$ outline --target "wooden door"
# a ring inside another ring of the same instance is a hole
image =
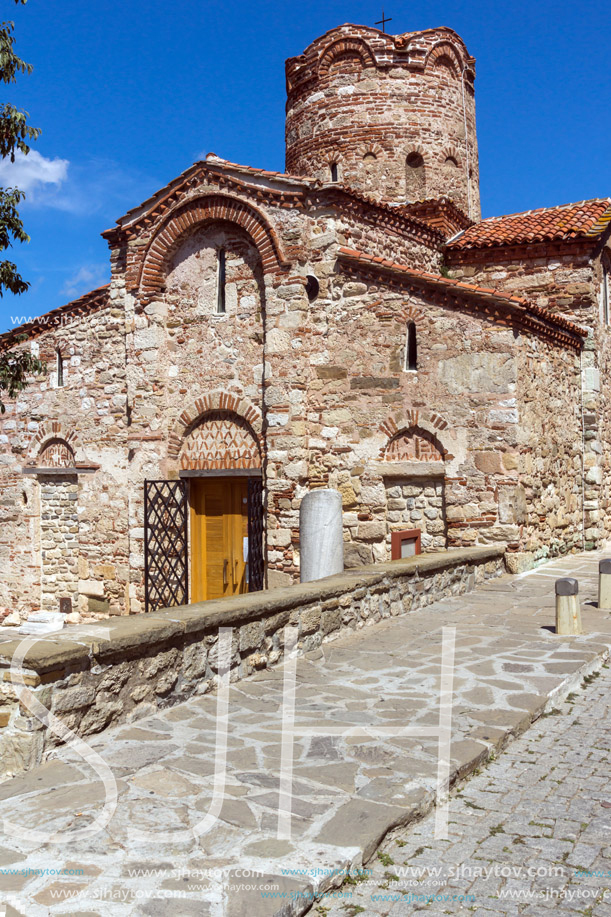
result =
[[[248,491],[246,478],[191,478],[190,502],[191,506],[191,602],[224,597],[247,592],[245,553],[244,547],[248,532]]]

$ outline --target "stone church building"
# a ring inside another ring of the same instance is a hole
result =
[[[608,417],[611,197],[481,220],[474,88],[475,63],[460,37],[448,27],[392,36],[373,28],[345,24],[316,39],[302,54],[287,61],[286,173],[235,164],[211,153],[125,215],[103,234],[110,248],[111,283],[0,337],[2,349],[31,348],[48,366],[0,417],[0,605],[12,621],[40,608],[85,617],[131,613],[296,582],[299,577],[299,506],[310,489],[326,486],[342,492],[346,566],[390,560],[394,534],[403,532],[425,551],[494,542],[505,544],[508,570],[518,572],[545,558],[598,545],[608,535],[610,438]]]

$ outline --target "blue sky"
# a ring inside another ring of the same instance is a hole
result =
[[[284,59],[299,54],[317,36],[345,21],[371,25],[381,17],[382,3],[310,0],[292,6],[283,2],[209,2],[202,0],[98,0],[94,4],[79,0],[30,0],[24,8],[2,0],[3,18],[15,19],[18,52],[35,66],[34,74],[5,89],[5,97],[29,111],[31,123],[43,129],[33,157],[13,175],[29,192],[21,213],[32,242],[13,248],[11,255],[32,287],[25,295],[0,299],[0,331],[14,326],[13,317],[40,315],[108,280],[108,247],[99,232],[209,151],[241,163],[279,170],[284,168]],[[483,216],[610,195],[611,83],[604,54],[611,21],[609,0],[505,2],[416,0],[387,2],[388,31],[398,33],[443,25],[456,29],[477,61],[476,93]],[[7,185],[5,165],[0,163],[0,182]]]

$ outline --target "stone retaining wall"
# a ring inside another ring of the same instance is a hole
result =
[[[36,698],[79,735],[88,736],[119,722],[134,721],[193,696],[214,690],[218,680],[218,636],[220,627],[232,628],[231,678],[233,682],[279,662],[283,655],[284,628],[288,625],[298,626],[298,649],[305,654],[343,631],[358,629],[388,617],[418,609],[447,596],[468,592],[477,584],[504,571],[503,547],[491,546],[440,552],[358,569],[318,581],[265,592],[168,609],[149,615],[112,618],[94,633],[81,624],[37,641],[26,653],[23,679]],[[11,775],[35,766],[60,741],[19,702],[10,665],[20,640],[8,640],[0,644],[0,665],[4,670],[0,690],[0,775]]]

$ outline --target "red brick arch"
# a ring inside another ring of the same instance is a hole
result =
[[[357,38],[344,38],[338,40],[327,46],[321,55],[318,66],[318,77],[322,78],[328,75],[331,66],[336,58],[348,54],[352,54],[359,57],[364,68],[369,67],[374,67],[376,63],[375,58],[370,48],[364,40]]]
[[[453,44],[447,41],[443,41],[435,45],[428,54],[425,63],[426,70],[431,70],[441,63],[445,63],[456,78],[460,77],[462,70],[462,65],[461,60]]]
[[[325,164],[330,165],[334,163],[339,164],[343,161],[343,152],[338,148],[336,147],[323,153],[320,157],[320,161]]]
[[[367,154],[371,153],[378,159],[382,158],[384,151],[382,147],[379,143],[371,141],[363,143],[359,146],[357,152],[359,157],[363,159]]]
[[[404,417],[389,416],[381,426],[381,430],[388,438],[386,442],[380,451],[380,459],[392,459],[392,447],[401,437],[414,435],[430,442],[440,454],[442,460],[447,461],[455,457],[449,453],[439,436],[440,432],[448,428],[448,422],[438,414],[434,412],[430,414],[413,409],[409,409]]]
[[[56,420],[48,420],[41,423],[37,431],[32,438],[27,455],[29,460],[34,461],[42,454],[47,446],[58,441],[65,443],[67,447],[75,456],[79,460],[85,459],[81,443],[76,432],[73,430],[66,431],[60,421]]]
[[[440,155],[440,163],[445,164],[449,158],[453,159],[456,163],[456,165],[460,168],[462,164],[461,159],[461,155],[457,148],[453,146],[446,146]]]
[[[185,438],[206,415],[218,412],[226,412],[234,415],[244,421],[250,429],[258,445],[261,455],[263,455],[263,427],[261,411],[247,399],[222,391],[214,391],[202,396],[189,405],[181,414],[168,437],[168,457],[172,459],[178,459]]]
[[[203,223],[213,221],[227,221],[239,225],[252,239],[259,252],[264,273],[286,270],[291,266],[284,258],[277,236],[265,217],[256,207],[239,199],[216,193],[191,200],[179,206],[169,213],[151,241],[146,252],[140,278],[140,293],[143,300],[149,300],[163,288],[170,258],[176,250],[182,239]]]
[[[412,426],[401,430],[387,443],[382,455],[383,459],[387,462],[444,462],[446,458],[446,453],[437,436],[418,426]]]
[[[397,319],[401,322],[406,324],[412,321],[418,327],[424,323],[425,316],[422,310],[408,303],[397,315]]]

